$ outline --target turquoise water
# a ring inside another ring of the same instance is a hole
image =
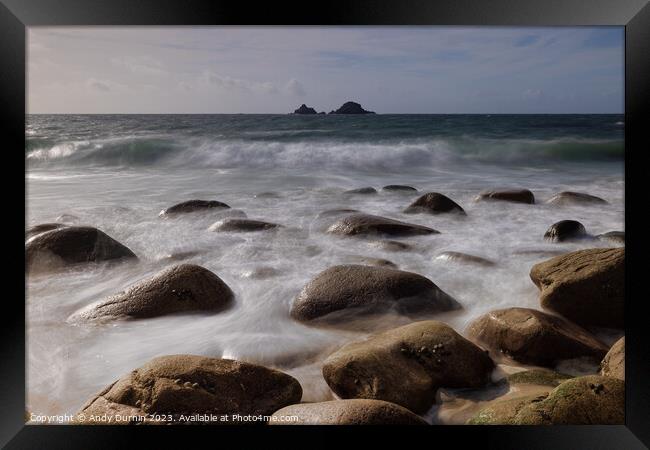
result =
[[[77,115],[31,116],[27,118],[26,140],[27,224],[58,221],[96,226],[132,249],[140,258],[139,264],[75,271],[29,279],[27,297],[28,355],[28,410],[45,414],[73,412],[92,394],[157,354],[189,353],[240,359],[280,368],[298,378],[304,389],[304,402],[331,398],[320,371],[323,359],[343,343],[366,336],[370,331],[319,329],[295,323],[287,316],[292,300],[309,279],[331,265],[351,262],[357,255],[391,260],[402,269],[426,275],[465,307],[460,313],[439,316],[461,333],[472,319],[490,310],[510,306],[539,307],[538,292],[527,274],[540,257],[524,251],[609,246],[603,242],[550,244],[541,239],[549,225],[563,219],[580,220],[592,234],[624,229],[623,117],[619,115],[393,115],[351,116],[233,115]],[[180,261],[199,264],[217,273],[236,293],[236,305],[229,311],[213,316],[178,316],[94,326],[67,324],[66,318],[77,310]],[[393,253],[356,240],[342,239],[322,233],[328,221],[315,218],[321,211],[337,208],[350,208],[429,226],[442,234],[404,239],[417,250]],[[194,198],[220,200],[252,217],[286,225],[278,233],[212,233],[207,228],[222,217],[218,211],[161,221],[157,213],[174,203]],[[405,215],[402,210],[423,192],[441,192],[465,208],[468,217]],[[536,205],[474,203],[473,198],[484,189],[525,187],[535,193]],[[608,205],[556,207],[543,202],[562,190],[586,192],[607,199]],[[443,251],[462,251],[497,261],[497,267],[461,266],[436,258]],[[375,195],[345,196],[343,190],[371,185],[381,192]],[[273,267],[279,274],[266,279],[250,278],[250,272],[260,267]],[[387,184],[409,184],[420,193],[380,191]],[[388,315],[382,326],[396,326],[405,319]],[[170,262],[169,255],[185,253],[182,259]]]

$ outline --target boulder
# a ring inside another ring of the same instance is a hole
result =
[[[190,355],[170,355],[155,358],[121,378],[100,392],[81,407],[76,417],[83,413],[87,419],[92,415],[107,414],[112,417],[118,415],[170,415],[177,421],[182,420],[180,416],[207,415],[202,423],[239,423],[231,415],[269,415],[286,406],[300,402],[303,390],[297,380],[282,372],[257,365],[232,360]],[[220,418],[229,419],[222,422]]]
[[[534,194],[529,190],[521,189],[523,190],[488,191],[484,192],[480,194],[475,200],[477,201],[484,200],[495,200],[513,202],[531,204],[535,204]]]
[[[556,194],[546,201],[547,204],[560,205],[576,205],[599,204],[607,204],[608,202],[601,198],[589,194],[567,191]]]
[[[597,248],[571,252],[534,265],[531,270],[530,276],[535,285],[541,290],[540,301],[543,307],[556,312],[582,326],[598,326],[623,329],[624,321],[625,248]]]
[[[294,110],[294,114],[317,114],[316,110],[314,108],[308,107],[304,104],[302,104],[298,109]]]
[[[572,220],[562,220],[552,225],[544,234],[544,239],[553,242],[562,242],[586,238],[588,235],[584,226],[580,222]]]
[[[459,252],[447,251],[438,255],[436,259],[449,261],[476,265],[483,266],[494,266],[497,264],[495,262],[488,259],[477,256],[467,254]]]
[[[27,229],[25,235],[25,239],[28,239],[39,234],[56,229],[62,228],[66,226],[66,225],[59,223],[46,223],[42,224],[35,225]]]
[[[344,194],[377,194],[377,190],[375,188],[371,187],[362,187],[364,188],[360,188],[348,190],[344,191]]]
[[[195,200],[184,201],[161,211],[159,215],[162,216],[171,216],[179,214],[194,212],[215,208],[231,208],[227,204],[217,201]]]
[[[466,215],[465,211],[454,201],[442,194],[433,192],[429,192],[421,196],[407,207],[403,212],[408,214],[419,213],[438,214],[451,212]]]
[[[25,244],[25,253],[26,271],[54,270],[82,263],[134,260],[138,259],[136,255],[128,248],[98,229],[91,227],[66,226],[35,235],[27,240]]]
[[[257,220],[233,218],[228,218],[216,222],[209,227],[209,231],[224,232],[251,232],[276,229],[282,226],[274,223]]]
[[[148,279],[141,281],[124,291],[83,309],[72,316],[70,321],[105,319],[117,319],[121,318],[138,319],[161,316],[180,312],[209,311],[215,312],[225,309],[233,303],[234,295],[230,288],[216,275],[210,271],[200,266],[191,264],[184,264],[174,266],[159,273]]]
[[[600,375],[625,380],[625,337],[622,337],[612,346],[602,361]]]
[[[372,336],[364,341],[347,344],[327,358],[323,366],[323,376],[330,387],[340,398],[360,398],[390,401],[418,413],[426,412],[435,402],[436,391],[439,387],[460,388],[480,388],[489,382],[494,365],[486,352],[458,334],[449,326],[441,322],[429,320],[413,323]]]
[[[625,243],[625,232],[621,231],[610,231],[612,232],[607,232],[596,236],[598,239],[624,245]]]
[[[341,107],[334,111],[331,111],[330,114],[376,114],[373,112],[364,110],[360,104],[352,101],[347,101],[349,102],[344,103]]]
[[[468,425],[512,425],[517,414],[522,408],[534,402],[543,400],[547,395],[532,394],[530,395],[521,395],[513,397],[509,397],[504,399],[500,398],[490,402],[465,423]]]
[[[382,190],[390,191],[405,192],[417,192],[417,189],[411,186],[405,185],[387,185],[382,188]]]
[[[352,316],[382,312],[393,309],[404,315],[441,312],[461,308],[454,299],[439,288],[430,280],[418,274],[386,268],[361,265],[338,265],[321,272],[306,285],[294,300],[290,313],[294,319],[306,322],[321,318],[327,321],[340,322]],[[333,313],[339,313],[329,317],[323,317]]]
[[[589,375],[570,379],[562,383],[552,391],[543,400],[530,403],[521,408],[517,413],[512,423],[518,425],[605,425],[624,424],[625,408],[625,384],[622,380],[594,375]]]
[[[345,235],[374,235],[405,236],[437,234],[440,232],[431,228],[420,225],[403,222],[379,216],[363,214],[353,214],[340,219],[333,224],[327,229],[327,233]]]
[[[386,401],[366,399],[349,399],[347,400],[338,400],[313,403],[305,403],[293,405],[283,408],[273,414],[269,420],[269,424],[274,425],[399,425],[429,425],[423,419],[407,409],[401,406]]]
[[[470,338],[485,346],[497,354],[501,353],[512,359],[521,363],[547,367],[551,367],[562,360],[586,357],[599,362],[607,351],[607,347],[587,331],[576,325],[562,318],[539,311],[525,308],[507,308],[489,312],[472,322],[468,328],[467,333]]]

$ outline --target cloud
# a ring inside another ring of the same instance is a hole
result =
[[[274,84],[270,82],[260,82],[241,79],[217,74],[211,71],[205,71],[201,77],[203,82],[209,85],[228,90],[233,90],[251,92],[276,93],[278,90]]]
[[[86,80],[86,86],[92,89],[93,90],[101,92],[109,92],[111,91],[111,87],[109,82],[98,80],[93,78]]]
[[[291,79],[285,86],[285,90],[288,94],[301,97],[306,95],[305,89],[304,88],[301,82],[295,79]]]

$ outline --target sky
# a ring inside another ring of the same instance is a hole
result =
[[[383,113],[623,113],[624,109],[624,29],[620,27],[405,27],[32,27],[28,28],[27,113],[289,113],[304,103],[320,111],[332,111],[348,100],[360,102],[365,109]]]

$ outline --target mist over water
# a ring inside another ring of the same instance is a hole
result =
[[[366,337],[371,330],[308,327],[291,320],[288,312],[294,297],[313,276],[332,265],[352,262],[360,256],[388,259],[403,269],[424,275],[463,304],[463,311],[427,317],[443,320],[462,333],[469,322],[489,310],[511,306],[539,308],[538,291],[528,276],[531,266],[549,257],[528,250],[569,250],[613,245],[602,241],[554,244],[541,239],[548,226],[564,218],[581,221],[591,235],[624,229],[623,122],[622,115],[493,115],[449,116],[427,115],[327,116],[244,115],[188,116],[38,116],[27,117],[27,225],[56,221],[64,213],[70,223],[94,225],[133,250],[141,261],[113,267],[100,266],[29,278],[27,290],[28,410],[44,414],[75,412],[91,395],[156,355],[185,353],[233,358],[278,368],[298,378],[304,389],[303,401],[327,400],[331,396],[320,372],[322,359],[346,342]],[[91,325],[75,325],[65,322],[70,314],[165,268],[183,262],[202,265],[222,278],[236,294],[235,307],[216,315],[183,315]],[[404,238],[416,250],[404,252],[385,251],[361,239],[347,239],[322,233],[335,218],[315,218],[321,211],[348,208],[432,227],[442,234]],[[157,216],[162,209],[188,199],[220,200],[250,217],[286,225],[276,232],[218,233],[208,231],[209,226],[229,213],[225,211],[190,214],[166,221]],[[402,214],[403,209],[424,192],[442,192],[464,207],[467,217]],[[538,204],[476,203],[472,200],[484,189],[530,188]],[[584,192],[604,198],[608,205],[554,206],[543,203],[554,194],[564,190]],[[443,251],[465,252],[497,261],[496,267],[474,267],[435,258]],[[371,327],[373,331],[406,323],[408,319],[390,313]],[[380,193],[372,195],[343,196],[343,190],[373,185]],[[418,193],[380,191],[388,183],[416,186]],[[277,268],[277,275],[259,280],[249,274],[259,267]]]

